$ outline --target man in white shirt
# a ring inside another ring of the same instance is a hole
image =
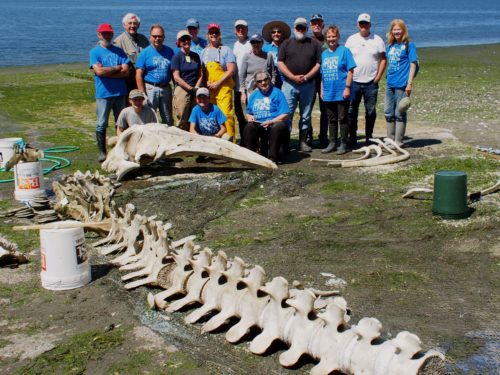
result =
[[[357,124],[359,108],[362,99],[364,100],[365,112],[365,132],[366,144],[369,144],[369,140],[372,136],[376,118],[376,109],[378,90],[378,83],[384,72],[386,65],[385,43],[380,36],[370,33],[371,25],[371,16],[365,12],[359,15],[357,20],[359,32],[350,36],[345,43],[345,47],[349,48],[354,58],[356,65],[354,70],[353,81],[351,91],[351,102],[349,110],[349,140],[348,145],[353,148],[357,145]]]
[[[235,114],[238,121],[240,137],[240,145],[243,146],[243,138],[242,140],[243,131],[246,121],[243,109],[246,105],[246,103],[241,103],[241,94],[239,88],[239,71],[245,54],[250,53],[252,49],[249,41],[248,32],[248,24],[246,20],[240,19],[234,23],[236,39],[238,40],[234,43],[233,52],[236,58],[237,71],[233,77],[235,81],[234,96],[234,104]]]

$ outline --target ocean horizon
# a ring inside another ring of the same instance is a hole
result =
[[[2,0],[0,7],[5,32],[0,35],[0,47],[4,52],[0,61],[0,66],[15,66],[83,62],[88,60],[88,52],[97,43],[96,30],[99,23],[111,23],[117,36],[122,32],[121,19],[129,11],[141,16],[141,33],[148,35],[150,24],[161,23],[166,31],[166,44],[173,47],[176,33],[185,27],[185,21],[191,17],[197,18],[201,25],[200,34],[205,34],[207,23],[214,22],[221,24],[224,43],[230,45],[234,42],[233,25],[235,20],[242,18],[248,20],[250,33],[261,32],[263,25],[270,20],[279,19],[293,25],[294,18],[301,17],[308,19],[314,13],[322,13],[326,24],[336,24],[341,29],[341,44],[350,35],[356,32],[356,20],[359,13],[368,12],[372,18],[372,31],[385,39],[390,20],[401,17],[407,23],[411,39],[420,47],[442,47],[500,43],[500,2],[493,0],[477,0],[473,2],[462,0],[422,0],[417,3],[404,1],[388,5],[384,0],[358,1],[354,2],[323,0],[307,3],[295,0],[270,2],[265,0],[254,0],[251,4],[246,2],[213,0],[209,3],[197,0],[187,1],[169,1],[153,0],[130,4],[117,0],[110,0],[105,3],[94,0],[85,1],[71,0],[24,1]]]

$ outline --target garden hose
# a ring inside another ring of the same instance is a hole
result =
[[[45,157],[38,160],[41,162],[49,162],[53,164],[49,167],[43,168],[42,172],[44,176],[45,175],[57,170],[65,168],[71,165],[71,161],[65,157],[50,155],[53,154],[64,153],[76,151],[80,149],[79,147],[75,146],[57,146],[55,147],[50,147],[43,150]],[[4,179],[0,181],[0,183],[14,182],[14,179]],[[6,172],[5,168],[0,168],[0,172]]]

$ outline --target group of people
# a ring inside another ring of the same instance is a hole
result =
[[[121,20],[125,31],[113,41],[114,33],[111,24],[100,24],[96,32],[100,43],[90,51],[90,66],[95,74],[97,123],[96,136],[100,162],[106,158],[106,132],[110,111],[114,114],[118,134],[129,127],[158,121],[157,111],[162,123],[202,135],[220,137],[236,143],[236,120],[239,128],[240,145],[258,152],[276,162],[282,162],[289,150],[291,126],[295,110],[299,106],[299,151],[312,152],[312,110],[318,93],[320,116],[319,139],[323,153],[335,152],[342,155],[357,146],[358,111],[362,100],[365,108],[365,137],[368,144],[375,126],[378,84],[387,67],[387,80],[384,111],[387,124],[387,135],[402,146],[406,127],[406,111],[414,77],[419,67],[415,45],[409,41],[408,32],[404,21],[397,19],[391,22],[387,36],[387,47],[381,37],[371,32],[371,16],[365,12],[357,17],[358,32],[348,38],[343,46],[340,42],[341,34],[338,25],[326,26],[322,14],[313,14],[309,21],[301,17],[294,20],[293,31],[284,21],[271,21],[265,24],[261,33],[250,34],[247,20],[240,19],[235,22],[234,31],[237,38],[232,49],[222,43],[221,28],[216,22],[207,25],[206,40],[200,36],[200,24],[194,17],[187,20],[185,29],[178,32],[176,47],[172,49],[164,44],[165,30],[159,23],[150,26],[149,39],[139,33],[140,17],[130,12]],[[310,27],[312,36],[306,35]]]

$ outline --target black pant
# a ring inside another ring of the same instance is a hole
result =
[[[346,101],[325,102],[328,117],[329,141],[336,141],[338,137],[338,130],[339,124],[341,131],[341,138],[342,142],[347,142],[348,117],[349,101],[345,100]]]
[[[285,122],[281,121],[274,124],[269,127],[265,128],[253,122],[248,122],[245,127],[244,131],[245,147],[255,152],[259,150],[261,155],[269,158],[274,161],[278,161],[280,146],[286,151],[287,147],[286,143],[289,141],[289,133],[288,126]]]
[[[241,101],[241,92],[235,90],[234,93],[234,107],[235,115],[237,119],[239,127],[240,141],[240,145],[244,147],[244,129],[246,124],[246,120]]]

